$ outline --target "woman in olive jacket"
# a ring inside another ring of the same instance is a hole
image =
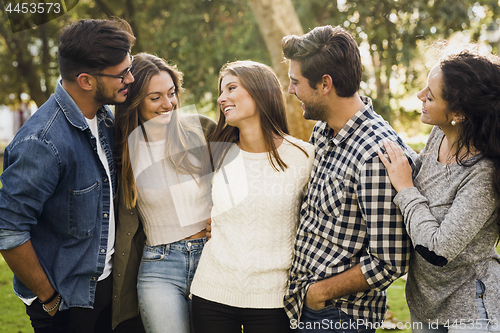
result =
[[[127,326],[137,332],[142,330],[139,314],[147,332],[190,332],[190,284],[206,239],[205,234],[206,220],[210,215],[209,208],[211,204],[209,187],[210,182],[201,181],[200,161],[206,150],[206,139],[215,127],[215,122],[207,117],[199,115],[181,115],[179,107],[179,93],[181,89],[182,73],[156,56],[142,53],[135,56],[131,71],[136,81],[129,85],[127,102],[116,107],[115,115],[116,141],[116,158],[120,180],[116,208],[116,238],[113,277],[113,299],[112,320],[113,328]],[[186,261],[190,263],[189,274],[175,273],[177,267]],[[184,285],[179,289],[181,279]]]

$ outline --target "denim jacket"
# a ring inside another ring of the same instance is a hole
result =
[[[105,152],[110,167],[111,181],[107,177],[106,171],[98,156],[96,139],[92,134],[83,115],[69,94],[65,91],[60,82],[57,86],[56,91],[21,128],[4,152],[4,171],[0,178],[3,186],[0,190],[0,251],[16,248],[30,239],[41,265],[52,285],[62,296],[61,311],[75,306],[89,308],[93,306],[97,281],[105,266],[109,224],[110,202],[110,182],[115,194],[116,188],[116,175],[112,154],[114,136],[112,127],[113,115],[104,105],[96,114],[101,145]],[[14,275],[14,292],[25,300],[37,296]]]

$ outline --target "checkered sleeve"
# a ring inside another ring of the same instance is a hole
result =
[[[404,229],[402,214],[393,202],[396,192],[392,186],[385,168],[378,157],[374,155],[366,161],[360,170],[357,190],[357,194],[362,214],[366,224],[368,241],[367,252],[361,259],[360,263],[363,274],[372,289],[384,290],[396,279],[407,272],[409,263],[411,247],[410,240]]]

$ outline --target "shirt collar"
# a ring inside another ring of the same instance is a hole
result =
[[[367,119],[373,118],[374,114],[372,103],[371,99],[369,97],[361,96],[360,97],[365,106],[363,107],[351,117],[339,132],[333,137],[334,131],[326,122],[322,121],[320,127],[320,132],[325,139],[326,142],[331,142],[333,146],[337,146],[348,138],[353,132],[357,130],[362,123]]]
[[[88,129],[88,124],[83,114],[72,98],[62,85],[62,80],[60,80],[57,85],[56,90],[54,96],[57,102],[61,108],[64,114],[67,119],[74,127],[78,128],[82,131]],[[98,124],[104,119],[108,113],[106,106],[102,106],[96,114]]]

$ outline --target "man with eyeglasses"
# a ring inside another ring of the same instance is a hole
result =
[[[116,192],[116,173],[112,154],[114,139],[112,124],[113,116],[105,104],[119,104],[126,101],[129,84],[135,80],[130,72],[133,59],[130,54],[135,38],[129,24],[122,20],[81,20],[65,28],[61,33],[58,54],[59,67],[62,78],[53,94],[22,127],[5,150],[3,173],[0,178],[3,186],[0,190],[0,251],[14,274],[14,291],[25,303],[35,332],[111,332],[112,266],[115,231],[113,199]]]

